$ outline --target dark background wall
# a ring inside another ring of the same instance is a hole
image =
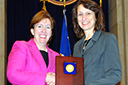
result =
[[[32,18],[35,14],[41,10],[42,10],[43,4],[44,3],[39,1],[41,0],[7,0],[7,55],[8,55],[14,42],[17,40],[24,40],[28,41],[30,38],[30,23]],[[59,52],[60,48],[61,34],[62,30],[63,12],[63,6],[58,6],[48,2],[46,2],[46,8],[47,10],[50,14],[55,20],[55,33],[53,37],[52,42],[50,42],[49,47],[58,52]],[[70,40],[71,51],[73,51],[73,47],[76,42],[77,41],[79,40],[75,35],[73,31],[72,18],[72,9],[76,2],[70,5],[66,6],[66,15],[67,19],[68,33]],[[105,15],[106,27],[106,31],[109,31],[108,20],[108,0],[103,0],[102,8]],[[99,4],[99,1],[101,0],[92,0]],[[7,85],[11,85],[8,81],[7,84]]]

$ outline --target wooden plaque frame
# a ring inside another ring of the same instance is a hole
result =
[[[83,63],[83,58],[79,57],[71,57],[63,56],[65,57],[59,56],[57,56],[56,59],[56,70],[55,75],[56,73],[56,78],[55,85],[84,85],[84,78]],[[65,74],[64,71],[64,62],[75,62],[76,64],[76,74],[75,75],[71,74]]]

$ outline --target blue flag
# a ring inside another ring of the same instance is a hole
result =
[[[63,22],[62,31],[61,40],[60,51],[60,55],[63,56],[71,56],[71,52],[69,38],[67,28],[66,18],[65,13],[66,10],[63,10]]]

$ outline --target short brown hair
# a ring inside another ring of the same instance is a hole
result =
[[[30,27],[30,31],[32,29],[34,29],[34,25],[39,22],[43,19],[48,18],[50,20],[51,24],[52,32],[52,36],[50,37],[52,37],[55,31],[54,25],[55,27],[55,21],[54,20],[48,12],[44,10],[42,10],[40,11],[36,14],[34,16],[31,21]],[[31,33],[30,37],[33,38],[33,35]],[[51,40],[51,39],[52,38],[48,39]]]
[[[105,31],[105,26],[104,15],[101,8],[96,2],[89,0],[79,0],[75,6],[72,11],[73,13],[73,18],[72,19],[74,27],[74,32],[75,32],[77,37],[80,38],[82,38],[84,35],[84,33],[80,26],[78,25],[77,18],[77,12],[78,6],[82,4],[84,7],[94,12],[95,13],[96,21],[94,30],[98,31],[101,30]]]

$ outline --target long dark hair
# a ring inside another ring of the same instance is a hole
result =
[[[77,21],[77,12],[78,6],[82,4],[84,7],[94,12],[95,13],[96,21],[94,30],[97,31],[101,30],[105,31],[105,26],[104,15],[101,8],[96,2],[89,0],[79,0],[75,6],[74,7],[72,11],[73,13],[73,18],[72,19],[74,27],[74,33],[75,31],[76,35],[78,38],[82,38],[84,36],[84,32],[79,25]]]

